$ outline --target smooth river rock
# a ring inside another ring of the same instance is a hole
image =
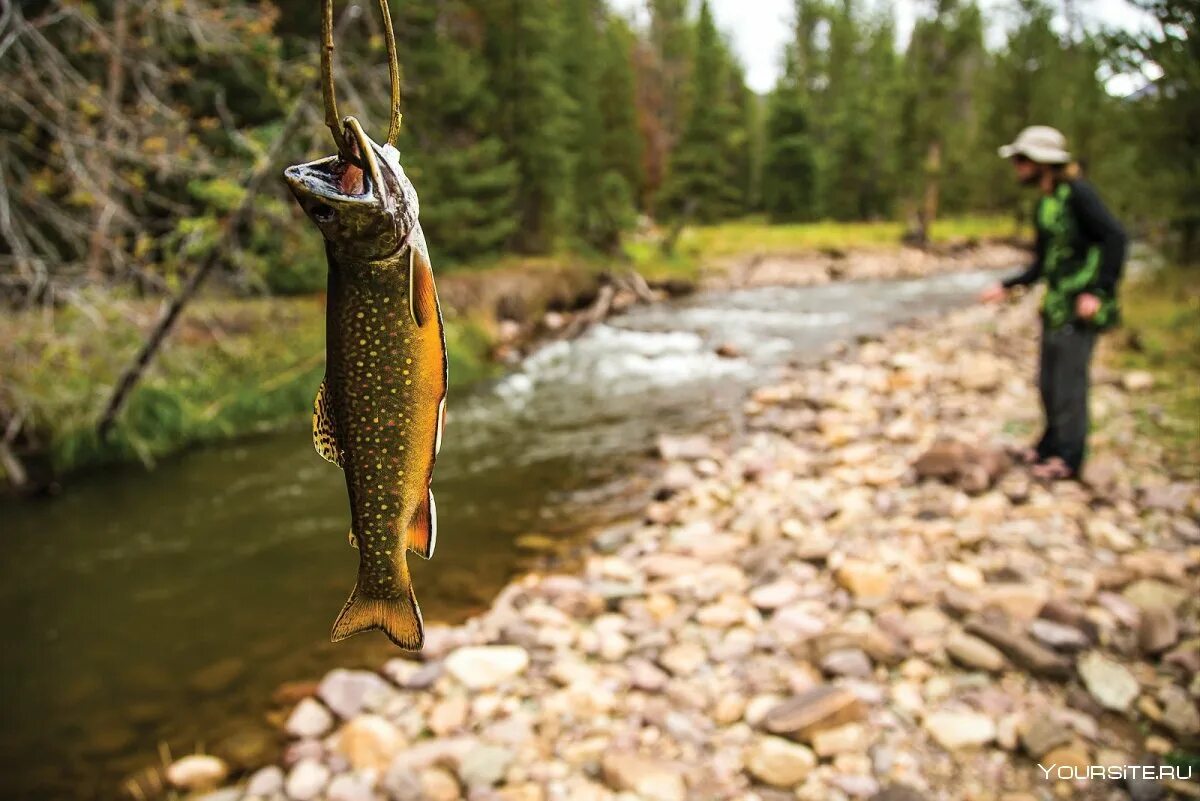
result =
[[[459,648],[451,652],[444,660],[444,666],[448,673],[467,688],[476,690],[493,688],[522,674],[529,664],[529,657],[526,650],[518,646],[468,646]]]

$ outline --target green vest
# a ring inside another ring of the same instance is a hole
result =
[[[1045,243],[1042,267],[1047,286],[1042,305],[1042,315],[1048,328],[1057,329],[1069,323],[1081,323],[1103,330],[1111,327],[1119,321],[1119,310],[1116,297],[1099,289],[1095,284],[1099,274],[1101,255],[1099,246],[1086,240],[1072,211],[1069,200],[1072,189],[1070,183],[1064,182],[1057,186],[1053,194],[1042,198],[1037,209],[1037,225]],[[1101,299],[1101,307],[1094,317],[1085,323],[1076,319],[1075,304],[1077,296],[1086,291]]]

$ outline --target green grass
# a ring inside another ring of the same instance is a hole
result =
[[[157,318],[157,304],[96,294],[53,312],[30,312],[6,316],[0,323],[0,357],[6,369],[0,388],[0,420],[22,415],[25,429],[35,436],[30,449],[56,476],[109,462],[139,460],[146,462],[189,445],[219,440],[299,422],[310,414],[313,397],[324,371],[324,307],[319,297],[252,300],[200,300],[190,307],[129,399],[108,440],[100,441],[95,428],[116,378],[137,352],[147,327]],[[447,319],[447,339],[453,383],[465,383],[483,376],[491,369],[488,357],[491,341],[486,325],[476,318]]]
[[[1146,370],[1155,375],[1155,388],[1143,398],[1137,420],[1139,433],[1161,443],[1174,467],[1189,475],[1200,474],[1200,266],[1187,267],[1169,266],[1158,269],[1128,282],[1121,292],[1124,326],[1107,346],[1105,358],[1114,366],[1124,370]]]
[[[756,254],[787,254],[835,250],[900,248],[905,230],[903,223],[889,221],[869,222],[842,222],[826,221],[797,224],[772,224],[761,218],[749,218],[715,225],[688,227],[681,233],[674,254],[666,256],[661,253],[657,241],[644,240],[632,243],[625,250],[640,271],[649,278],[681,277],[694,278],[707,266],[726,257]],[[938,221],[932,228],[931,238],[937,244],[1013,236],[1020,233],[1012,217],[964,217]]]

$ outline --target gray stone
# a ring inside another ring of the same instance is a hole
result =
[[[285,725],[285,730],[289,735],[299,738],[315,738],[323,736],[330,731],[334,722],[333,716],[326,707],[314,698],[303,698],[289,716]]]
[[[325,801],[375,801],[374,784],[370,774],[360,773],[345,773],[336,776],[330,781],[324,795]]]
[[[1038,618],[1030,622],[1029,630],[1033,637],[1042,643],[1056,650],[1072,652],[1084,650],[1091,646],[1091,642],[1085,633],[1072,626],[1042,618]]]
[[[835,676],[862,678],[869,677],[872,673],[873,668],[870,658],[861,650],[854,648],[833,650],[820,661],[820,667],[825,673]]]
[[[1179,639],[1179,628],[1177,616],[1172,609],[1160,606],[1153,606],[1143,610],[1140,618],[1138,636],[1140,649],[1144,652],[1150,654],[1157,654],[1170,649]]]
[[[965,626],[968,632],[988,642],[997,648],[1016,664],[1033,674],[1049,678],[1062,679],[1068,678],[1072,673],[1072,665],[1066,658],[1047,649],[1025,636],[1011,632],[1005,627],[979,621],[972,621]]]
[[[508,749],[497,746],[481,745],[466,754],[458,765],[458,777],[466,788],[490,787],[496,785],[503,779],[514,758],[513,752]]]
[[[252,797],[270,797],[282,792],[284,787],[284,773],[280,767],[272,765],[258,770],[250,776],[245,786],[246,795]]]
[[[994,740],[996,736],[996,726],[991,718],[981,713],[970,711],[940,711],[928,715],[923,722],[925,728],[939,745],[948,750],[953,750],[984,745]]]
[[[380,675],[372,671],[339,669],[331,670],[322,680],[317,691],[318,696],[332,712],[342,719],[349,719],[363,711],[372,697],[376,698],[383,697],[394,691],[390,684]]]
[[[310,759],[304,759],[297,763],[288,774],[285,784],[285,790],[288,798],[294,801],[312,801],[320,796],[325,789],[330,779],[331,775],[330,769],[320,762]]]
[[[871,797],[868,801],[927,801],[926,796],[910,786],[902,784],[892,784],[882,790]]]
[[[1105,657],[1098,652],[1092,651],[1081,657],[1078,664],[1078,671],[1086,687],[1095,700],[1107,709],[1119,712],[1127,711],[1140,692],[1140,688],[1137,679],[1123,666]]]
[[[469,689],[489,689],[514,678],[524,672],[529,663],[529,656],[525,649],[518,646],[496,645],[498,646],[470,646],[459,648],[448,655],[443,662],[447,672]]]
[[[1029,721],[1020,733],[1020,742],[1026,753],[1034,759],[1038,759],[1055,749],[1071,742],[1073,738],[1071,730],[1059,721],[1047,715],[1039,713]]]

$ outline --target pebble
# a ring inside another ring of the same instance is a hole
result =
[[[375,714],[365,714],[352,719],[343,726],[338,733],[336,750],[344,756],[351,767],[357,770],[374,770],[382,772],[388,767],[395,753],[400,750],[405,743],[404,738],[397,727],[387,719]]]
[[[170,786],[187,791],[201,791],[215,789],[229,776],[229,769],[225,762],[217,757],[209,755],[196,754],[182,757],[169,765],[164,773]]]
[[[809,739],[817,732],[863,719],[866,713],[864,705],[854,693],[846,689],[829,685],[821,685],[775,706],[766,713],[763,723],[767,731],[803,741]]]
[[[945,645],[947,653],[958,663],[969,668],[996,673],[1003,671],[1008,664],[1006,659],[1000,651],[984,640],[962,632],[956,631],[948,637]]]
[[[392,687],[383,677],[373,671],[336,669],[326,675],[318,686],[317,695],[332,712],[343,720],[352,718],[364,710],[368,702],[392,692]]]
[[[297,763],[291,770],[286,778],[285,789],[287,797],[293,801],[312,801],[321,795],[329,782],[331,775],[330,769],[322,763],[311,759],[304,759]]]
[[[939,711],[928,715],[925,719],[923,725],[937,743],[947,750],[954,750],[985,745],[996,738],[996,726],[992,719],[984,714],[968,711]]]
[[[749,750],[745,762],[747,772],[757,780],[773,787],[786,788],[794,787],[805,779],[816,766],[817,760],[812,750],[804,746],[779,737],[771,736],[760,736]]]
[[[469,646],[457,649],[449,654],[444,661],[444,666],[447,672],[467,688],[475,690],[493,688],[522,674],[529,664],[529,657],[526,650],[518,646]]]
[[[682,770],[677,766],[668,762],[652,759],[631,753],[619,751],[610,751],[605,753],[602,764],[602,774],[608,786],[617,791],[631,792],[650,801],[685,801],[688,793]]]
[[[1127,668],[1097,652],[1093,651],[1081,656],[1078,665],[1079,674],[1092,697],[1102,706],[1113,711],[1122,712],[1126,711],[1137,697],[1140,690],[1138,681]]]
[[[335,719],[326,707],[314,698],[304,698],[299,702],[286,721],[285,730],[289,735],[299,738],[318,738],[329,732],[333,725]]]

